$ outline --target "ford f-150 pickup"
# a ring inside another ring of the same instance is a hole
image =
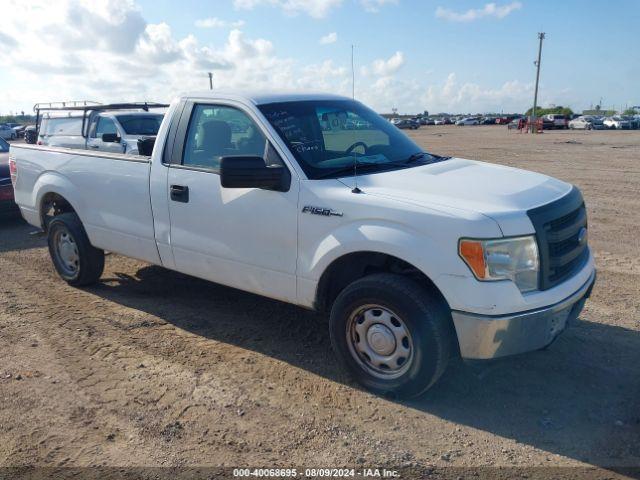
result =
[[[340,362],[362,384],[373,391],[407,397],[423,393],[443,374],[450,358],[489,359],[545,348],[578,316],[595,282],[594,260],[587,243],[587,217],[582,195],[576,187],[541,174],[481,162],[426,153],[401,131],[358,101],[331,95],[293,94],[242,95],[207,92],[181,96],[172,103],[162,122],[151,157],[16,144],[11,146],[10,169],[17,202],[26,221],[47,231],[50,256],[59,275],[71,285],[82,286],[98,281],[103,270],[105,249],[204,279],[328,313],[332,345]]]

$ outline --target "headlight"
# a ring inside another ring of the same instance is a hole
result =
[[[537,245],[534,235],[512,238],[487,240],[461,239],[459,243],[459,254],[471,270],[476,278],[481,281],[512,280],[522,293],[538,289],[539,257]]]

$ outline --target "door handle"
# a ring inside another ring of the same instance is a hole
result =
[[[99,149],[100,148],[99,145],[92,144],[91,143],[90,148],[96,149]]]
[[[170,196],[171,200],[178,202],[187,203],[189,202],[189,190],[188,186],[176,185],[170,185]]]

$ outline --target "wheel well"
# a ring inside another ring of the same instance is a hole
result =
[[[424,288],[434,293],[441,298],[445,305],[448,305],[442,294],[429,277],[417,268],[402,259],[386,254],[375,252],[355,252],[343,256],[333,261],[323,273],[318,284],[315,303],[316,309],[320,311],[329,311],[333,303],[342,290],[355,281],[361,278],[374,273],[392,273],[410,277]]]
[[[323,273],[318,284],[314,307],[321,312],[329,312],[334,301],[343,289],[353,282],[363,277],[376,273],[391,273],[406,276],[412,279],[423,288],[441,301],[447,312],[451,311],[449,304],[432,280],[420,270],[406,261],[390,255],[376,252],[358,252],[347,254],[333,261]],[[460,356],[459,344],[452,319],[451,318],[449,324],[451,331],[452,351],[455,352],[454,356]]]
[[[42,228],[46,231],[49,223],[52,218],[63,213],[76,213],[71,204],[62,196],[56,193],[50,192],[43,196],[40,207],[40,215]]]

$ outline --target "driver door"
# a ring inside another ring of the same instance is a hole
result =
[[[219,171],[221,158],[232,156],[261,156],[270,162],[283,162],[256,117],[240,105],[187,102],[181,118],[171,155],[168,171],[167,194],[169,198],[170,230],[170,241],[176,269],[180,271],[222,284],[291,302],[296,302],[296,282],[298,199],[298,177],[293,172],[290,190],[283,192],[251,188],[225,188],[221,186]]]

